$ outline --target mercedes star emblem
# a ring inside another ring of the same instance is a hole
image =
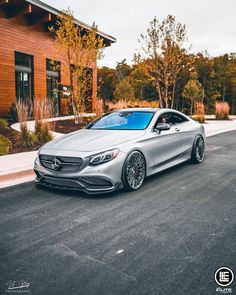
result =
[[[56,158],[54,158],[52,162],[52,169],[56,171],[58,171],[60,168],[60,161]]]

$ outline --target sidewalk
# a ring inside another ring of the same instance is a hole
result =
[[[206,135],[208,137],[221,133],[229,131],[236,130],[236,117],[234,120],[230,121],[207,120],[205,125],[204,123],[203,125],[205,129]]]
[[[0,157],[0,188],[15,185],[17,184],[34,180],[35,176],[33,170],[34,161],[37,154],[37,150],[32,152],[28,152],[9,155],[3,156]],[[221,121],[209,120],[204,124],[203,124],[206,132],[206,136],[209,137],[221,133],[233,130],[236,130],[236,120],[226,121]],[[58,133],[54,133],[54,137],[59,137],[64,134]],[[29,126],[33,126],[33,123],[29,122]],[[19,126],[14,126],[15,130]]]

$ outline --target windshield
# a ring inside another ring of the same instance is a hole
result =
[[[147,128],[154,114],[153,112],[131,111],[121,111],[117,112],[113,112],[105,115],[87,126],[88,129],[92,129],[113,130],[143,130]]]

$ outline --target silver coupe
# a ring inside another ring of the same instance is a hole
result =
[[[89,193],[100,193],[111,192],[121,187],[131,191],[139,189],[142,185],[146,177],[178,164],[190,160],[195,163],[200,163],[204,160],[205,152],[205,132],[203,126],[182,113],[172,109],[146,108],[131,108],[111,112],[104,115],[90,124],[85,128],[65,135],[46,144],[41,148],[35,161],[34,169],[36,174],[36,183],[45,186],[66,189],[79,190]]]

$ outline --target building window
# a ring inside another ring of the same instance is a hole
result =
[[[32,80],[33,74],[33,57],[30,55],[24,54],[19,52],[15,52],[15,71],[16,91],[16,96],[17,100],[21,100],[25,102],[27,102],[32,101],[33,95],[33,78]]]
[[[59,114],[60,110],[59,94],[60,74],[60,62],[56,61],[53,61],[49,59],[46,59],[46,72],[47,94],[47,98],[51,100],[53,108],[53,110],[55,115]]]

